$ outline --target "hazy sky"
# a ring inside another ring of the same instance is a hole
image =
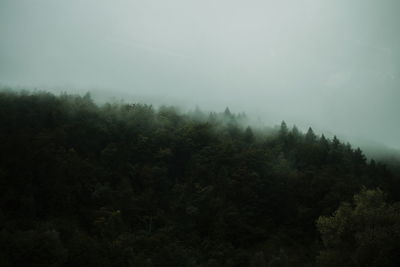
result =
[[[4,85],[91,90],[95,92],[106,92],[117,96],[129,95],[169,103],[184,103],[189,107],[197,105],[205,109],[222,110],[228,105],[233,111],[245,111],[275,123],[283,119],[291,123],[307,124],[334,132],[378,141],[393,147],[400,147],[400,0],[394,0],[197,0],[106,0],[0,0],[0,83]]]

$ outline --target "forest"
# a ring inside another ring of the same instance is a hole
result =
[[[0,266],[103,267],[107,266],[158,267],[225,267],[314,266],[400,266],[400,169],[366,157],[362,150],[334,137],[330,138],[316,134],[311,127],[305,132],[282,121],[280,126],[268,128],[249,126],[245,114],[234,114],[227,108],[222,112],[205,113],[197,109],[191,112],[180,112],[176,107],[164,106],[157,108],[147,104],[115,103],[96,104],[89,95],[52,94],[45,92],[15,92],[2,90],[0,94]]]

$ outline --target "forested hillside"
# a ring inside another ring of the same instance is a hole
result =
[[[0,92],[0,266],[97,266],[195,267],[240,266],[400,266],[400,175],[381,163],[366,159],[362,151],[342,142],[336,138],[329,139],[315,134],[311,128],[305,133],[283,123],[274,130],[247,126],[245,114],[235,115],[227,109],[221,113],[204,114],[200,110],[183,115],[171,107],[156,108],[141,104],[112,104],[96,105],[88,95],[83,96]]]

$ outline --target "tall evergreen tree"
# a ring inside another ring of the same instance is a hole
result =
[[[306,142],[311,143],[315,142],[317,138],[317,137],[314,132],[312,128],[310,126],[305,136],[305,138]]]
[[[279,135],[282,137],[286,137],[288,133],[288,129],[287,125],[285,121],[282,121],[280,127],[279,131]]]

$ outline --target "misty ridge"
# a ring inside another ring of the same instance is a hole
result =
[[[249,2],[222,0],[188,1],[178,0],[132,1],[122,0],[112,3],[102,0],[70,1],[36,0],[2,0],[0,7],[0,84],[14,88],[35,88],[56,92],[68,89],[69,93],[81,94],[90,91],[95,98],[129,98],[135,103],[139,97],[147,104],[185,105],[187,110],[198,105],[202,110],[217,111],[228,107],[235,112],[245,111],[252,118],[260,117],[268,125],[279,124],[283,119],[290,125],[296,124],[305,131],[311,125],[314,130],[344,137],[353,143],[364,140],[370,143],[379,143],[394,149],[400,149],[400,127],[398,121],[400,90],[400,38],[398,32],[400,3],[396,0],[340,0],[332,2],[328,0],[272,1],[249,0]]]
[[[362,150],[340,140],[335,136],[331,139],[315,133],[311,127],[304,133],[295,126],[289,127],[284,121],[277,127],[255,127],[244,113],[235,114],[227,108],[221,112],[203,112],[198,108],[188,112],[181,112],[176,107],[118,102],[95,104],[89,93],[78,95],[9,90],[1,90],[0,95],[0,212],[0,259],[4,266],[234,266],[396,266],[400,261],[398,253],[400,236],[397,230],[400,222],[400,175],[398,162],[389,166],[383,162],[366,158]]]
[[[165,97],[160,99],[158,96],[150,97],[145,95],[131,94],[117,90],[93,89],[84,93],[82,88],[76,88],[66,89],[63,87],[50,88],[46,87],[45,91],[35,88],[24,89],[23,87],[0,86],[0,91],[5,92],[16,92],[28,95],[38,93],[61,95],[75,94],[76,96],[85,94],[88,95],[97,106],[102,107],[109,105],[128,105],[129,103],[149,105],[156,111],[160,109],[169,109],[177,114],[186,116],[197,121],[205,122],[210,121],[217,122],[223,125],[229,124],[244,129],[247,127],[251,127],[253,131],[259,132],[263,134],[273,135],[278,132],[282,121],[288,121],[286,117],[275,118],[270,120],[270,115],[263,112],[251,112],[248,114],[246,109],[242,110],[234,110],[231,112],[229,106],[221,106],[216,108],[206,105],[205,109],[199,105],[191,106],[192,102],[186,103],[182,99]],[[356,147],[360,147],[365,153],[367,158],[381,160],[390,166],[396,168],[400,163],[400,150],[386,145],[381,142],[366,138],[349,135],[339,131],[335,133],[328,129],[331,127],[322,127],[317,123],[312,126],[304,120],[293,121],[289,115],[289,120],[293,124],[287,123],[289,128],[296,128],[299,132],[307,132],[310,127],[318,135],[323,135],[330,140],[336,137],[340,139],[345,143],[349,143]],[[273,117],[277,116],[274,113]]]

